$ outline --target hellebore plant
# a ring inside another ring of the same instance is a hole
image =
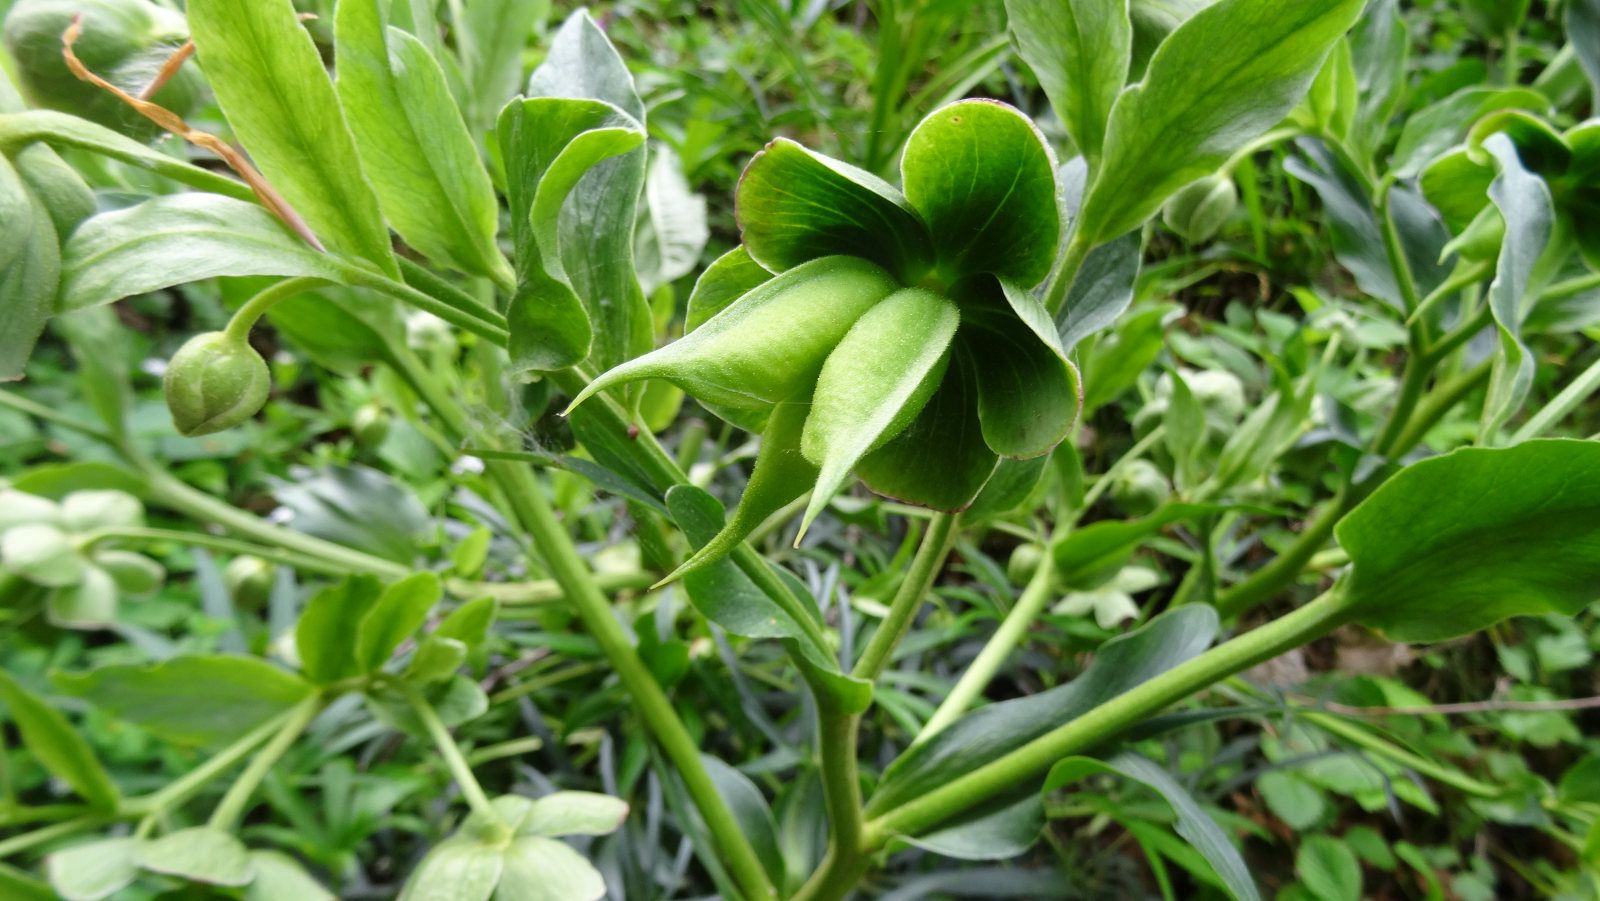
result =
[[[723,557],[768,516],[811,491],[796,543],[854,471],[872,491],[909,503],[954,513],[972,504],[1002,458],[1029,459],[1049,453],[1070,431],[1081,407],[1081,388],[1050,315],[1031,290],[1049,274],[1059,240],[1061,217],[1055,157],[1034,125],[1010,105],[982,100],[958,102],[932,113],[910,135],[901,165],[904,193],[875,176],[786,140],[775,141],[751,161],[736,195],[744,245],[713,263],[691,294],[684,339],[604,372],[573,400],[573,407],[600,390],[648,378],[667,379],[742,424],[764,423],[762,450],[746,492],[727,527],[673,574],[679,576]]]

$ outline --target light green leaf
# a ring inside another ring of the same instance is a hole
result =
[[[471,651],[479,649],[487,639],[491,627],[498,613],[498,605],[492,597],[483,597],[463,604],[449,614],[440,624],[433,634],[437,636],[460,641]]]
[[[534,836],[515,838],[504,852],[504,865],[494,897],[495,901],[598,901],[606,895],[605,883],[599,872],[584,857],[567,845],[556,840]],[[453,896],[451,901],[459,901],[460,896]]]
[[[424,685],[439,681],[454,675],[467,658],[468,650],[466,644],[457,639],[441,637],[436,633],[428,636],[420,643],[416,654],[402,674],[402,678],[415,684]]]
[[[691,332],[746,294],[773,278],[773,273],[754,261],[745,247],[740,245],[720,257],[704,270],[697,280],[688,300],[684,328],[685,332]]]
[[[1172,807],[1176,816],[1175,830],[1199,852],[1211,866],[1236,901],[1259,901],[1260,895],[1247,865],[1221,828],[1198,804],[1185,788],[1164,769],[1137,753],[1125,751],[1103,760],[1086,757],[1071,757],[1054,764],[1047,778],[1044,791],[1050,793],[1092,774],[1113,773],[1137,780],[1160,794]]]
[[[340,109],[335,92],[311,38],[298,21],[292,0],[192,0],[186,8],[200,63],[232,129],[263,174],[332,251],[369,261],[390,278],[399,278],[399,271],[375,194],[363,174],[356,148]]]
[[[441,843],[429,852],[407,881],[398,901],[489,901],[501,879],[504,863],[501,850],[464,837],[454,837]]]
[[[1467,634],[1514,615],[1556,612],[1573,615],[1600,595],[1600,442],[1537,439],[1506,449],[1468,448],[1413,464],[1391,478],[1338,524],[1336,535],[1353,562],[1344,587],[1356,620],[1399,642],[1431,642]]]
[[[245,891],[244,901],[337,901],[336,897],[307,873],[294,858],[280,852],[263,850],[250,852],[250,860],[256,875]]]
[[[163,739],[182,744],[207,745],[237,738],[293,707],[311,695],[314,688],[303,679],[257,658],[225,655],[183,655],[152,666],[115,665],[99,667],[84,673],[54,673],[51,678],[62,692],[81,698],[115,717],[145,729]]]
[[[1172,391],[1163,421],[1166,445],[1174,460],[1178,489],[1184,491],[1196,484],[1200,475],[1192,464],[1197,458],[1197,451],[1203,447],[1208,427],[1204,410],[1180,372],[1172,371]]]
[[[314,683],[325,684],[361,674],[363,669],[357,655],[357,644],[360,624],[377,603],[383,588],[374,576],[350,576],[339,584],[319,591],[307,604],[296,627],[295,642],[303,673]]]
[[[87,567],[83,558],[77,551],[68,535],[56,526],[36,523],[13,527],[0,534],[0,563],[12,572],[34,583],[49,586],[66,586],[75,584],[81,580]]]
[[[1365,0],[1304,0],[1290,5],[1274,0],[1221,0],[1195,13],[1174,31],[1156,50],[1143,81],[1125,90],[1115,104],[1107,132],[1103,164],[1082,204],[1078,233],[1101,244],[1142,224],[1175,190],[1218,169],[1232,153],[1282,120],[1307,90],[1329,49],[1359,16]]]
[[[909,136],[901,164],[905,196],[927,225],[938,258],[937,273],[947,286],[975,273],[989,273],[1014,281],[1026,290],[1042,281],[1050,272],[1060,239],[1061,212],[1057,202],[1056,159],[1035,125],[1017,110],[997,101],[969,100],[948,105],[927,116]]]
[[[644,203],[635,237],[635,257],[642,289],[648,295],[664,284],[669,284],[695,270],[710,235],[707,219],[707,203],[706,198],[693,192],[683,172],[682,160],[667,144],[657,144],[653,148],[644,190]]]
[[[575,791],[559,791],[533,801],[515,825],[519,835],[545,836],[582,835],[607,835],[620,827],[629,813],[629,805],[621,799],[598,793]]]
[[[83,736],[76,731],[61,713],[19,685],[7,674],[0,672],[0,702],[4,703],[9,718],[16,726],[24,743],[37,760],[54,775],[63,780],[94,807],[113,810],[119,801],[120,793]]]
[[[237,838],[225,831],[205,826],[179,830],[143,843],[138,850],[137,861],[142,868],[156,872],[180,877],[190,881],[223,886],[244,886],[256,876],[250,853]]]
[[[863,313],[828,357],[818,378],[811,412],[806,421],[800,446],[806,458],[819,467],[818,481],[801,523],[800,535],[842,487],[861,458],[894,438],[914,420],[938,387],[950,362],[950,348],[962,316],[953,302],[928,290],[912,288],[896,292]]]
[[[426,685],[423,690],[424,697],[446,727],[453,727],[477,718],[488,709],[488,697],[476,681],[461,675],[454,675],[445,681]],[[402,692],[391,688],[384,688],[368,693],[367,698],[370,709],[378,719],[390,727],[414,736],[425,737],[430,733]]]
[[[1494,157],[1499,173],[1488,192],[1506,225],[1495,278],[1490,286],[1487,300],[1496,323],[1499,340],[1480,423],[1480,441],[1491,441],[1497,429],[1521,407],[1532,387],[1535,365],[1532,355],[1521,339],[1521,327],[1525,312],[1525,298],[1537,263],[1545,251],[1554,227],[1555,211],[1550,189],[1543,179],[1525,169],[1510,136],[1495,133],[1484,142],[1484,148]]]
[[[513,275],[494,242],[498,224],[498,202],[474,141],[448,89],[442,69],[419,40],[406,32],[386,27],[378,0],[343,0],[335,7],[336,88],[357,149],[385,217],[406,241],[430,259],[468,273],[510,283]]]
[[[187,193],[154,198],[129,208],[94,216],[81,225],[62,248],[62,276],[57,311],[64,312],[106,303],[176,285],[219,276],[263,275],[319,277],[339,281],[341,269],[334,260],[304,243],[261,206],[215,195]]]
[[[535,28],[542,32],[544,19],[549,17],[551,0],[466,0],[464,26],[455,32],[466,83],[464,90],[474,129],[492,121],[495,108],[507,98],[517,93],[524,74],[523,63],[524,53],[533,41]],[[422,9],[423,0],[414,0],[413,14],[419,34],[437,33],[438,24],[433,7],[439,0],[428,0],[427,9]]]
[[[1126,0],[1006,0],[1010,34],[1019,54],[1035,74],[1067,132],[1086,159],[1091,172],[1098,170],[1106,129],[1112,108],[1127,80],[1134,33]]]
[[[1330,836],[1314,834],[1303,838],[1295,859],[1296,869],[1306,887],[1318,901],[1361,901],[1363,884],[1361,866],[1354,853],[1342,842]]]
[[[418,572],[388,586],[359,621],[354,648],[357,664],[362,672],[373,672],[381,669],[402,641],[410,637],[426,623],[429,612],[442,596],[442,586],[438,576],[431,572]]]
[[[777,273],[819,258],[842,254],[869,259],[890,271],[904,284],[917,284],[934,265],[934,252],[927,228],[904,195],[890,184],[864,170],[814,152],[788,139],[778,138],[755,156],[743,172],[735,195],[743,243],[753,260]]]
[[[863,457],[855,468],[858,476],[869,489],[884,496],[948,512],[963,510],[973,503],[1003,461],[986,444],[978,415],[979,395],[974,362],[965,354],[956,354],[938,388],[913,421],[892,440]]]
[[[1213,608],[1197,605],[1180,607],[1155,618],[1145,625],[1102,645],[1088,668],[1072,682],[1048,691],[979,708],[902,754],[887,770],[867,809],[873,816],[916,797],[1011,751],[1206,650],[1217,630],[1217,617]]]
[[[54,852],[46,858],[46,872],[52,888],[66,901],[100,901],[113,895],[132,883],[138,874],[136,859],[143,840],[133,838],[112,838],[78,845]]]
[[[53,309],[60,275],[60,251],[56,230],[49,216],[49,210],[32,191],[28,190],[9,161],[0,155],[0,320],[0,382],[22,377],[24,366]]]

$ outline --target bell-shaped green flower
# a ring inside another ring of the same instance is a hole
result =
[[[242,336],[229,332],[211,332],[193,336],[172,358],[163,377],[163,392],[175,426],[182,435],[193,437],[225,430],[243,422],[259,412],[268,398],[271,379],[266,363]]]
[[[645,378],[667,378],[740,427],[763,432],[763,444],[748,489],[724,530],[673,576],[721,558],[769,514],[812,490],[801,533],[854,474],[877,493],[949,512],[969,506],[1003,457],[1028,458],[1046,454],[1068,435],[1082,404],[1078,375],[1063,350],[1054,321],[1031,290],[1051,272],[1062,232],[1055,159],[1033,123],[1007,104],[977,100],[948,105],[926,118],[910,136],[901,164],[903,191],[870,174],[781,138],[768,145],[746,168],[735,199],[744,245],[711,265],[691,295],[684,339],[602,374],[574,403],[610,387]]]

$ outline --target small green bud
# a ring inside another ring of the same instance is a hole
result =
[[[47,603],[47,617],[51,623],[64,628],[98,628],[111,625],[116,619],[118,593],[116,584],[110,574],[96,566],[86,566],[83,571],[83,578],[76,584],[60,588],[51,595]]]
[[[1232,179],[1218,175],[1212,175],[1194,182],[1175,193],[1166,203],[1163,209],[1163,220],[1168,228],[1191,243],[1202,243],[1213,237],[1235,210],[1239,198]]]
[[[12,489],[2,489],[0,493],[0,534],[15,526],[33,524],[61,525],[63,521],[60,506],[47,498]]]
[[[0,536],[0,561],[7,569],[36,584],[51,586],[75,585],[83,576],[86,564],[67,534],[53,525],[31,524],[13,527]]]
[[[265,606],[276,580],[276,564],[253,556],[239,556],[232,559],[224,569],[223,580],[235,608],[242,611],[253,612]]]
[[[1205,412],[1209,422],[1218,427],[1230,427],[1244,417],[1246,406],[1246,398],[1243,384],[1238,377],[1229,372],[1220,370],[1185,370],[1181,373],[1193,396]],[[1163,373],[1156,383],[1154,397],[1164,402],[1170,399],[1172,391],[1171,374]]]
[[[1023,544],[1014,549],[1007,562],[1006,572],[1009,580],[1015,585],[1023,585],[1029,583],[1036,573],[1046,552],[1044,548],[1036,544]]]
[[[373,448],[381,444],[387,435],[391,424],[391,418],[388,412],[376,404],[367,404],[356,410],[352,417],[351,430],[357,443],[364,447]]]
[[[62,502],[62,514],[66,529],[72,533],[82,533],[101,528],[141,527],[144,523],[143,506],[137,498],[123,491],[108,489],[75,491],[67,495]]]
[[[95,554],[93,560],[95,565],[106,571],[122,594],[132,597],[149,595],[159,589],[166,577],[166,571],[161,564],[141,554],[123,550],[106,550]]]
[[[1141,459],[1133,462],[1124,469],[1111,484],[1109,491],[1111,498],[1122,510],[1133,516],[1143,516],[1152,512],[1168,500],[1171,494],[1171,488],[1164,474],[1157,466],[1149,461]]]
[[[271,379],[266,363],[244,338],[224,332],[209,332],[192,337],[171,359],[163,378],[164,396],[179,434],[192,437],[222,431],[242,423],[259,412],[268,397]]]

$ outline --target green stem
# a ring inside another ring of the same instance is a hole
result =
[[[140,541],[168,541],[221,551],[232,554],[253,556],[302,570],[330,575],[344,575],[370,572],[367,568],[346,566],[313,556],[286,551],[275,548],[197,532],[154,528],[119,527],[98,529],[79,537],[78,544],[85,549],[101,540],[124,539]]]
[[[127,817],[111,813],[91,813],[79,818],[68,820],[22,834],[0,842],[0,860],[34,847],[100,827]]]
[[[1372,448],[1375,454],[1392,458],[1390,452],[1422,397],[1432,374],[1435,365],[1429,354],[1415,347],[1408,356],[1402,375],[1400,388],[1396,403],[1383,429]]]
[[[1600,359],[1597,359],[1548,404],[1526,422],[1512,437],[1510,443],[1515,444],[1540,436],[1593,394],[1600,389]]]
[[[1493,264],[1489,261],[1481,261],[1470,266],[1457,269],[1443,282],[1420,301],[1416,309],[1412,311],[1404,324],[1409,328],[1414,327],[1426,312],[1438,303],[1467,287],[1479,281],[1493,270]]]
[[[263,314],[277,303],[305,292],[331,284],[328,280],[314,277],[297,277],[286,279],[264,289],[251,298],[235,311],[225,330],[228,337],[242,341],[247,339],[251,330]]]
[[[962,716],[983,693],[1005,660],[1016,647],[1053,595],[1055,573],[1053,557],[1047,550],[1016,604],[914,740],[913,746],[922,743]]]
[[[1391,449],[1391,458],[1397,459],[1412,451],[1426,436],[1428,431],[1467,395],[1488,379],[1492,368],[1492,360],[1486,360],[1478,365],[1435,388],[1417,408],[1406,427],[1395,441]]]
[[[455,741],[433,707],[416,687],[403,680],[397,680],[393,684],[403,695],[425,728],[472,811],[487,822],[498,824],[510,831],[493,807]]]
[[[208,823],[211,828],[226,831],[232,831],[242,815],[251,796],[273,766],[302,734],[313,718],[323,709],[325,699],[319,694],[308,698],[294,709],[273,738],[260,750],[252,761],[229,788],[215,809]]]
[[[1043,305],[1053,318],[1059,314],[1067,299],[1071,286],[1089,253],[1093,248],[1092,242],[1078,231],[1076,219],[1072,227],[1072,231],[1061,263],[1051,277],[1046,288]]]
[[[1345,596],[1337,588],[1305,606],[1169,670],[1145,682],[1015,750],[867,822],[862,839],[862,850],[875,850],[897,835],[914,836],[1029,779],[1038,778],[1061,758],[1093,748],[1148,717],[1218,681],[1306,643],[1348,621],[1353,613]]]
[[[504,316],[488,307],[471,294],[409,259],[400,256],[399,262],[402,275],[406,283],[473,316],[499,328],[508,328],[508,323]],[[514,285],[507,291],[514,290]]]
[[[1215,606],[1223,620],[1235,618],[1271,598],[1298,577],[1312,558],[1332,536],[1336,525],[1354,505],[1353,491],[1347,486],[1342,488],[1316,513],[1290,547],[1244,581],[1218,594]]]
[[[342,278],[349,284],[374,290],[399,300],[413,307],[430,313],[463,330],[502,346],[508,344],[508,333],[505,326],[488,317],[499,315],[491,313],[475,302],[471,308],[463,309],[403,283],[394,281],[364,267],[352,264],[340,264]]]
[[[1427,348],[1425,353],[1431,366],[1436,365],[1493,322],[1492,309],[1486,304],[1461,324]]]
[[[1147,435],[1132,447],[1087,489],[1081,502],[1070,518],[1073,525],[1092,507],[1114,482],[1117,477],[1165,437],[1165,425],[1158,425]]]
[[[953,544],[960,515],[956,513],[940,513],[935,515],[903,580],[890,605],[889,611],[852,670],[852,676],[875,682],[890,662],[894,650],[909,629],[916,613],[935,581]]]
[[[116,439],[108,432],[95,425],[79,421],[63,414],[56,410],[6,390],[0,389],[0,403],[34,417],[70,430],[107,444],[115,444]]]
[[[842,898],[859,880],[870,864],[870,857],[859,850],[864,821],[857,761],[860,715],[843,713],[834,709],[825,692],[817,691],[813,693],[818,699],[820,767],[829,826],[828,847],[822,863],[792,900]]]

